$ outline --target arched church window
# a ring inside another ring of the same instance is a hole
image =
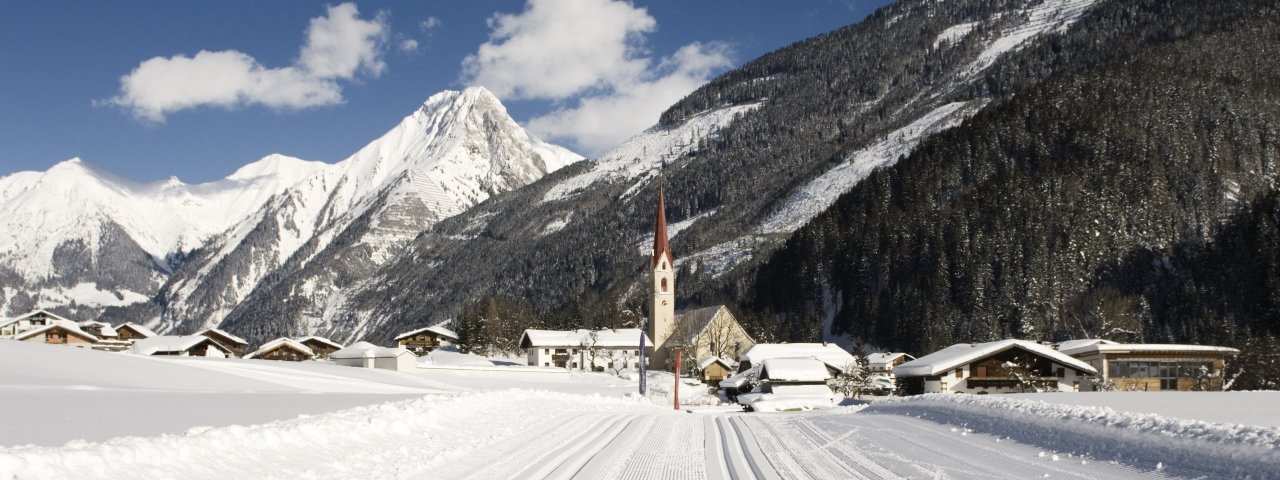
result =
[[[666,293],[668,290],[668,282],[666,278],[662,278],[660,283],[661,285],[661,292]]]

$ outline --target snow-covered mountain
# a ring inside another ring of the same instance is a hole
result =
[[[120,306],[149,300],[180,258],[237,223],[275,196],[298,181],[326,167],[323,163],[305,161],[274,154],[245,166],[223,180],[190,186],[174,178],[152,184],[129,181],[75,158],[57,164],[45,172],[19,172],[0,178],[0,247],[0,276],[6,279],[0,299],[0,313],[15,313],[36,306],[74,305],[74,308]]]
[[[542,142],[513,121],[497,98],[480,86],[460,92],[446,91],[433,96],[390,131],[341,162],[311,176],[273,198],[265,207],[241,222],[177,272],[161,293],[164,311],[159,330],[191,330],[217,324],[252,293],[264,297],[269,305],[287,301],[296,309],[296,329],[323,332],[324,306],[342,287],[363,276],[393,257],[409,240],[438,221],[461,212],[495,194],[518,188],[582,158],[563,148]]]
[[[511,119],[498,99],[481,87],[438,93],[389,131],[338,164],[310,162],[275,154],[243,167],[224,180],[191,186],[174,179],[148,184],[132,182],[73,158],[44,172],[19,172],[0,179],[0,268],[0,315],[19,313],[35,306],[63,307],[67,313],[90,317],[107,307],[133,307],[124,317],[152,323],[163,330],[214,325],[270,275],[274,286],[305,267],[317,268],[343,258],[365,269],[379,265],[408,240],[441,219],[463,211],[490,196],[519,187],[582,158],[576,154],[533,137]],[[296,287],[321,301],[341,278],[311,273]],[[162,311],[163,322],[153,316]]]

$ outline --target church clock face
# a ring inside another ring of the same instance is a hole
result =
[[[665,306],[669,303],[665,300],[662,300],[661,303],[661,305]]]

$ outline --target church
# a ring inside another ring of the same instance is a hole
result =
[[[669,244],[666,221],[664,192],[661,184],[658,191],[653,250],[650,262],[651,295],[649,309],[648,336],[655,342],[648,364],[650,369],[669,370],[674,367],[673,351],[677,348],[684,349],[687,368],[693,369],[695,365],[717,357],[726,363],[736,363],[737,356],[756,344],[726,306],[718,305],[689,311],[677,316],[675,305],[675,288],[676,284],[675,259]]]

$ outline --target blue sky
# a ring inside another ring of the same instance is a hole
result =
[[[424,2],[374,2],[249,1],[187,2],[132,0],[128,2],[12,2],[0,20],[0,176],[22,170],[41,170],[75,156],[131,179],[149,181],[176,176],[189,183],[212,181],[272,152],[331,163],[343,159],[396,124],[435,92],[478,84],[495,91],[516,119],[546,139],[590,156],[652,123],[663,107],[709,78],[771,50],[863,19],[887,0],[763,2],[561,0]]]

